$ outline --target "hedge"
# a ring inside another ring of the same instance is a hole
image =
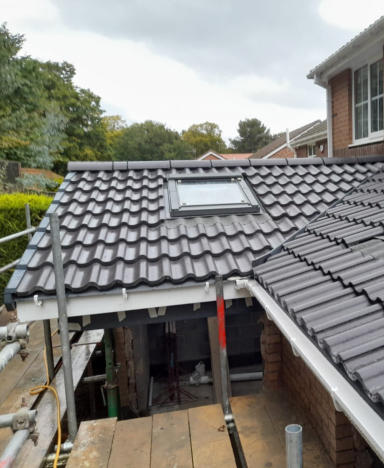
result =
[[[19,193],[14,193],[10,194],[0,194],[0,238],[26,229],[25,206],[29,202],[30,208],[32,226],[38,226],[52,200],[50,196]],[[21,257],[28,243],[28,236],[23,236],[15,240],[0,244],[0,265],[1,267]],[[3,291],[12,274],[12,270],[8,270],[7,272],[0,274],[0,305],[3,301]]]

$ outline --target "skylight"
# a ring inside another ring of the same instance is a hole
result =
[[[259,212],[260,208],[254,195],[241,175],[234,177],[192,177],[172,178],[168,181],[169,198],[170,212],[171,216],[193,216],[223,214],[234,214],[244,212]]]

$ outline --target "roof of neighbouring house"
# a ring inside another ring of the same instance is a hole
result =
[[[188,281],[201,282],[220,274],[225,278],[235,275],[247,276],[251,274],[253,261],[277,246],[361,182],[381,168],[384,157],[339,159],[321,158],[314,160],[285,159],[281,160],[198,161],[98,162],[70,163],[68,173],[47,213],[57,211],[61,224],[61,234],[66,290],[71,294],[108,291],[116,287],[135,288],[141,285],[157,286],[164,283],[179,284]],[[220,175],[235,177],[240,172],[256,195],[262,207],[262,213],[255,213],[171,218],[166,215],[167,196],[163,190],[169,176],[190,175],[206,177]],[[33,237],[6,289],[6,301],[9,305],[22,296],[32,298],[34,294],[55,295],[55,288],[48,217],[45,217]]]
[[[62,177],[58,174],[50,170],[37,168],[21,168],[20,171],[21,175],[27,174],[34,175],[41,175],[53,180],[61,179]]]
[[[324,120],[310,128],[295,139],[292,145],[295,147],[298,147],[302,145],[318,141],[323,140],[327,138],[327,120]]]
[[[373,403],[384,403],[384,174],[382,170],[368,178],[322,215],[311,222],[292,239],[284,243],[281,250],[254,267],[255,277],[303,331],[329,358],[335,365],[341,367],[349,379],[360,384],[363,391]]]
[[[198,158],[200,160],[205,160],[208,156],[212,155],[218,158],[218,159],[231,160],[246,159],[250,158],[253,154],[254,153],[218,153],[212,150],[210,150]]]
[[[360,52],[368,43],[379,41],[384,35],[384,16],[381,17],[340,48],[308,73],[307,78],[312,79],[321,77],[321,75],[340,63],[345,59]]]
[[[261,148],[253,154],[252,158],[256,158],[259,159],[263,158],[267,158],[274,153],[286,146],[286,133],[284,133],[275,138],[273,141]],[[310,123],[289,132],[290,142],[292,142],[301,135],[308,130],[319,123],[320,123],[320,120],[317,120]]]

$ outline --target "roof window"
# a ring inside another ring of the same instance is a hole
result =
[[[233,177],[224,176],[197,177],[193,176],[173,177],[168,180],[169,205],[171,216],[193,216],[227,214],[234,214],[248,212],[260,212],[260,207],[254,194],[242,176],[240,175]]]

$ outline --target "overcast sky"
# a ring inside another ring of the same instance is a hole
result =
[[[214,0],[0,0],[1,22],[6,21],[11,31],[25,34],[26,41],[23,53],[44,60],[67,61],[75,65],[77,71],[76,84],[90,89],[101,97],[103,109],[109,114],[119,114],[129,123],[150,119],[160,121],[177,130],[181,130],[194,123],[209,121],[218,123],[227,139],[235,136],[239,119],[257,117],[275,133],[288,128],[292,129],[316,119],[325,117],[325,92],[306,78],[307,72],[321,61],[384,13],[384,0]]]

